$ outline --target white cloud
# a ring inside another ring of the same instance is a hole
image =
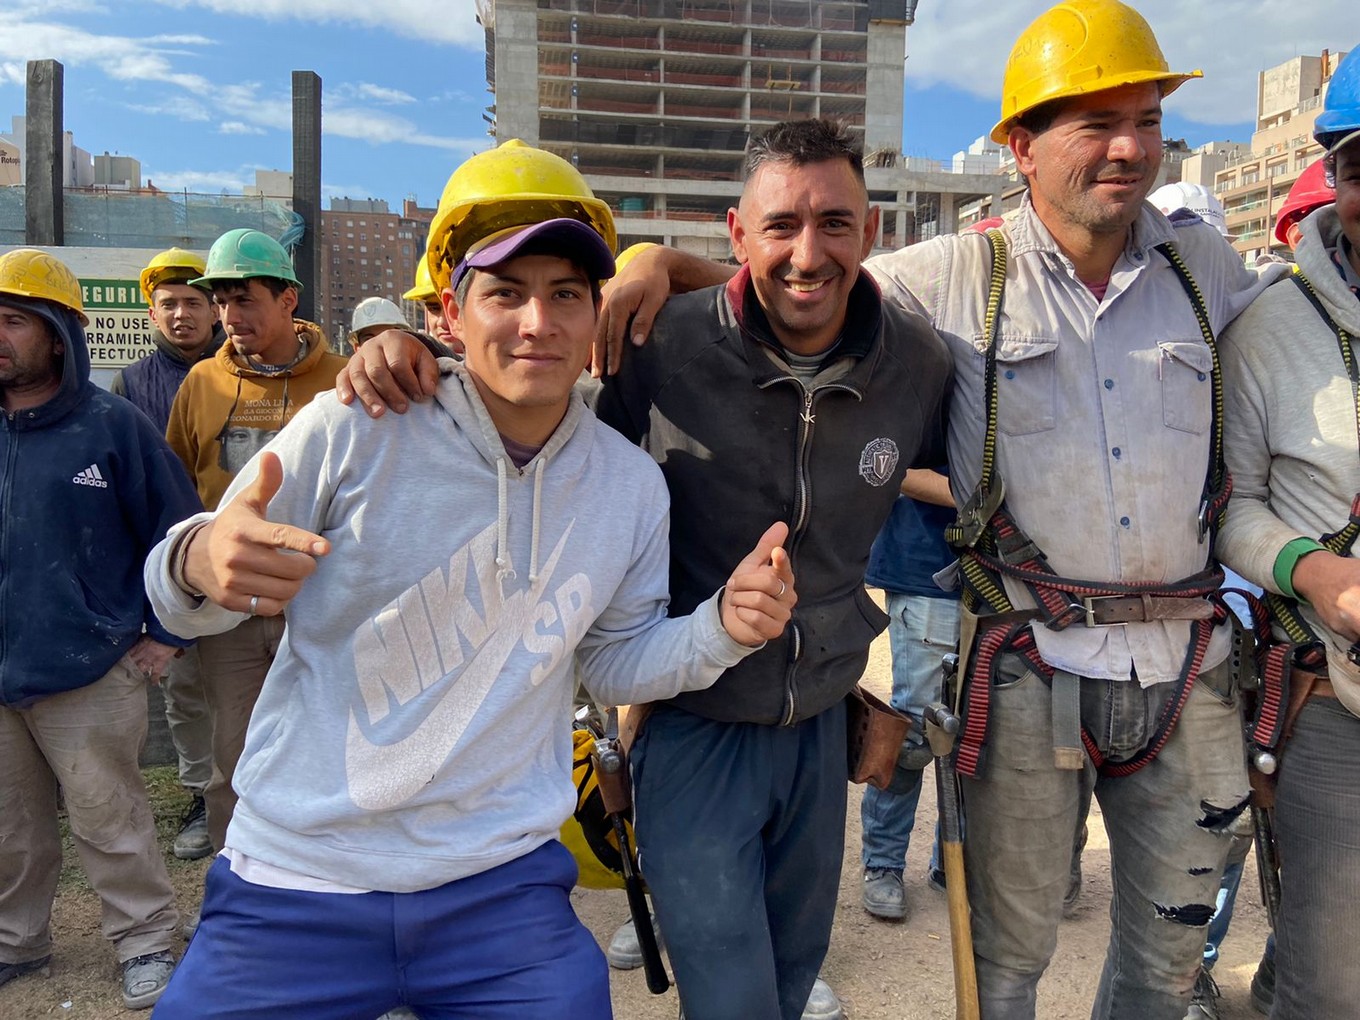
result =
[[[211,119],[208,111],[199,101],[187,96],[168,96],[162,100],[155,103],[143,104],[129,104],[130,109],[153,116],[165,116],[188,122],[205,122]]]
[[[336,22],[386,30],[408,38],[451,44],[480,51],[484,43],[484,32],[477,22],[474,0],[458,0],[437,4],[429,0],[387,0],[380,4],[356,3],[352,0],[156,0],[162,4],[176,8],[203,8],[217,13],[258,17],[270,20],[294,20],[306,22]]]
[[[1263,0],[1219,0],[1215,3],[1188,3],[1183,0],[1134,0],[1134,4],[1150,23],[1172,69],[1203,69],[1204,79],[1190,82],[1167,100],[1167,108],[1188,119],[1203,123],[1230,123],[1254,119],[1258,73],[1300,54],[1318,54],[1323,49],[1344,50],[1354,45],[1355,8],[1352,0],[1318,0],[1290,5],[1287,9]],[[909,80],[924,85],[940,83],[990,100],[1000,97],[1004,65],[1013,41],[1042,10],[1044,3],[998,4],[993,0],[932,0],[919,6],[914,27],[908,29],[906,70]]]
[[[355,95],[359,98],[382,104],[401,105],[416,103],[415,97],[401,90],[364,82],[353,87]]]
[[[143,168],[149,183],[163,191],[187,191],[195,193],[215,193],[223,191],[238,195],[245,186],[255,184],[254,167],[244,167],[233,170],[219,170],[201,171],[195,170],[165,171]]]
[[[264,129],[239,121],[232,120],[222,122],[218,128],[218,133],[226,135],[262,135],[267,133]]]

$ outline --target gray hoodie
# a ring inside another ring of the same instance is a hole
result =
[[[577,395],[547,445],[521,471],[512,462],[462,365],[441,360],[443,375],[434,400],[374,421],[323,394],[267,446],[283,463],[285,482],[269,506],[269,518],[320,533],[333,545],[287,610],[288,629],[255,709],[234,783],[240,798],[226,843],[254,859],[340,884],[401,893],[428,888],[497,867],[552,839],[574,806],[570,721],[575,652],[594,696],[606,705],[646,702],[709,685],[749,652],[722,630],[715,597],[684,618],[668,619],[668,497],[660,472],[650,458],[596,420]],[[151,598],[169,629],[189,637],[226,631],[244,618],[210,603],[194,604],[172,581],[168,559],[177,531],[154,550],[145,570]],[[256,477],[258,456],[237,476],[222,505]]]
[[[1267,590],[1281,593],[1274,576],[1275,561],[1287,543],[1299,537],[1314,538],[1339,529],[1348,521],[1352,498],[1360,489],[1355,398],[1334,333],[1292,281],[1272,284],[1224,333],[1221,354],[1226,396],[1225,452],[1234,487],[1217,551],[1224,563]],[[1354,338],[1360,337],[1360,301],[1344,281],[1330,255],[1342,238],[1334,206],[1328,204],[1302,221],[1296,261],[1334,320]],[[1351,712],[1360,716],[1360,673],[1345,660],[1349,642],[1324,628],[1311,606],[1301,605],[1303,615],[1326,642],[1332,682],[1341,701]]]

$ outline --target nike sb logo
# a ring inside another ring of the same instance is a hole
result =
[[[75,484],[101,488],[108,488],[108,483],[103,478],[96,463],[75,474],[72,479]]]
[[[496,527],[494,523],[453,554],[446,570],[437,567],[360,626],[354,637],[354,660],[366,726],[356,709],[351,709],[345,744],[345,767],[350,799],[360,809],[381,810],[401,805],[425,787],[443,767],[517,648],[537,659],[526,677],[536,687],[573,651],[594,618],[589,577],[580,572],[559,583],[549,597],[544,598],[573,527],[570,523],[530,587],[506,596],[497,577],[495,558]],[[376,742],[368,734],[390,717],[406,734],[390,744]],[[410,713],[422,716],[411,729]]]

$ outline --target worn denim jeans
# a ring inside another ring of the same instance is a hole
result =
[[[1109,835],[1113,886],[1112,931],[1102,978],[1091,1015],[1096,1020],[1180,1020],[1185,1014],[1205,946],[1206,931],[1231,841],[1229,829],[1247,802],[1248,785],[1240,723],[1226,663],[1207,671],[1193,689],[1174,730],[1158,757],[1131,776],[1100,778],[1088,761],[1083,771],[1054,768],[1050,689],[1017,655],[1004,657],[992,699],[987,757],[980,778],[962,780],[967,822],[965,852],[983,1020],[1033,1020],[1037,985],[1052,956],[1069,877],[1072,843],[1085,789],[1093,786]],[[1174,685],[1082,680],[1081,720],[1111,762],[1130,759],[1148,742]]]
[[[957,600],[886,592],[893,679],[891,706],[912,716],[916,724],[909,740],[922,741],[921,720],[924,707],[941,696],[941,658],[956,648],[959,634],[959,604]],[[865,787],[861,806],[863,863],[865,867],[903,870],[921,790],[919,781],[910,791],[898,793],[881,790],[871,785]]]
[[[1335,699],[1312,698],[1300,713],[1280,766],[1275,821],[1281,859],[1281,918],[1277,934],[1276,993],[1271,1017],[1298,1020],[1355,1016],[1360,996],[1360,968],[1357,964],[1357,940],[1360,928],[1355,906],[1360,903],[1360,721]]]

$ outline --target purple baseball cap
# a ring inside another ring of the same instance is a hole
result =
[[[470,270],[489,268],[514,258],[526,246],[533,243],[537,252],[552,251],[581,264],[592,280],[607,280],[615,274],[615,262],[612,252],[600,234],[588,224],[572,218],[556,218],[534,224],[517,226],[493,233],[471,245],[464,257],[455,267],[451,277],[450,287],[455,289]]]

